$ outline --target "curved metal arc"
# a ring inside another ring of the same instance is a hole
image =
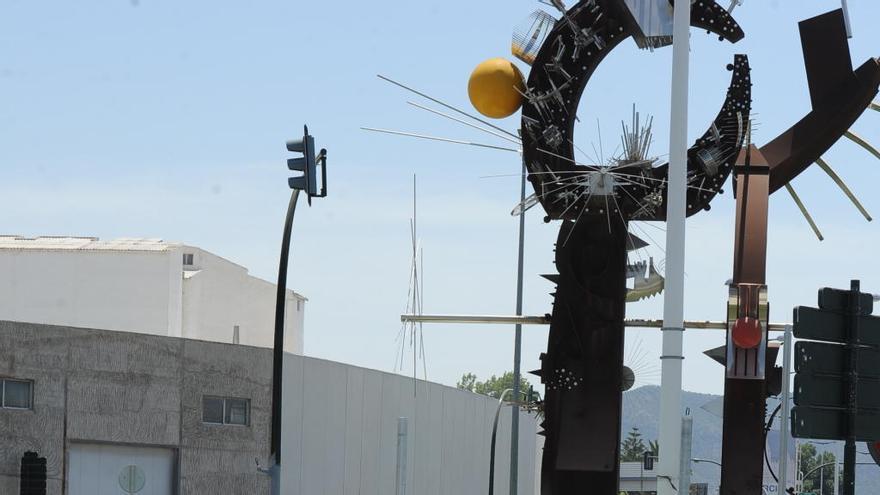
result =
[[[868,222],[872,221],[872,217],[863,206],[853,193],[839,176],[822,157],[816,159],[816,164],[833,180],[866,219]]]

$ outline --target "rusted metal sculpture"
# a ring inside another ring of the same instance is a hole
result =
[[[584,165],[574,159],[574,123],[582,93],[597,66],[615,46],[634,35],[642,41],[646,37],[632,12],[622,0],[584,0],[562,14],[534,59],[526,87],[522,118],[523,155],[535,193],[547,213],[545,221],[562,220],[556,247],[556,264],[559,274],[546,277],[557,284],[547,349],[538,373],[546,387],[543,426],[546,437],[542,471],[542,493],[555,495],[581,493],[616,494],[619,472],[619,451],[627,261],[628,221],[665,219],[665,189],[668,165],[654,166],[654,162],[636,150],[607,164]],[[733,74],[724,104],[712,126],[688,151],[688,215],[705,210],[731,173],[748,128],[751,99],[750,71],[747,57],[739,54],[728,68]],[[710,0],[693,4],[693,23],[735,43],[744,36],[741,29],[723,8]]]
[[[734,275],[731,290],[731,327],[728,338],[727,376],[725,386],[721,495],[749,495],[761,493],[763,481],[763,460],[759,454],[764,450],[764,419],[766,412],[767,382],[765,378],[767,339],[766,261],[768,197],[806,169],[847,133],[849,128],[870,105],[880,86],[880,64],[872,57],[854,72],[852,67],[843,12],[838,10],[799,23],[813,110],[791,128],[759,149],[752,146],[743,151],[735,171],[737,203],[736,234],[734,253]],[[748,317],[762,325],[760,342],[752,347],[737,341],[735,331]]]

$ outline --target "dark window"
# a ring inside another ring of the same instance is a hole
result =
[[[32,382],[28,381],[8,379],[2,381],[2,390],[0,390],[0,404],[3,408],[24,409],[32,409]]]
[[[203,422],[210,424],[221,424],[247,426],[249,425],[249,415],[250,403],[249,399],[233,398],[209,397],[203,397]]]
[[[188,266],[192,266],[194,263],[194,255],[191,253],[184,253],[183,256],[183,265]]]

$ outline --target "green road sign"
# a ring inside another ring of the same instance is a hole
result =
[[[828,374],[841,376],[842,381],[846,363],[846,348],[842,345],[827,343],[802,341],[795,344],[794,364],[796,373],[803,373],[824,375]],[[859,366],[858,371],[861,378],[880,377],[880,350],[872,348],[862,348],[859,352]]]
[[[796,338],[841,343],[845,343],[847,338],[847,330],[850,317],[842,313],[832,312],[804,306],[794,308],[793,333]],[[859,316],[859,327],[860,343],[866,345],[873,345],[880,346],[880,317],[874,316]]]
[[[807,407],[797,406],[792,409],[791,414],[792,436],[799,438],[838,440],[846,437],[847,414],[845,410],[839,409],[822,409]],[[880,411],[874,412],[860,411],[857,416],[856,441],[873,441],[880,436]]]
[[[797,406],[804,406],[836,408],[844,410],[847,404],[848,385],[843,377],[832,375],[817,375],[805,373],[799,373],[795,376],[794,385],[794,401]],[[860,377],[858,384],[858,410],[869,409],[880,409],[880,380],[875,379],[871,380]]]
[[[845,290],[829,288],[823,288],[819,290],[818,297],[819,308],[825,310],[846,312],[849,306],[850,290]],[[870,315],[873,310],[873,294],[859,293],[860,314],[865,315]]]

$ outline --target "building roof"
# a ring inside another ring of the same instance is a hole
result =
[[[181,243],[165,241],[161,239],[123,238],[108,240],[101,240],[95,237],[59,236],[49,236],[27,237],[15,235],[0,235],[0,249],[17,250],[92,250],[115,251],[166,251],[170,249],[182,247]]]

